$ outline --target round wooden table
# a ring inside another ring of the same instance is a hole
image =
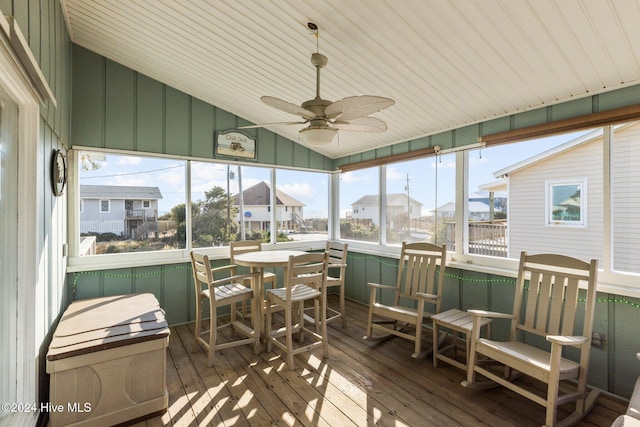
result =
[[[258,273],[258,280],[254,280],[254,294],[257,299],[256,304],[259,308],[259,315],[262,320],[260,323],[261,331],[261,339],[264,343],[264,325],[265,321],[264,317],[265,313],[264,288],[263,280],[264,268],[269,268],[282,267],[286,269],[290,256],[299,256],[308,252],[293,250],[274,250],[272,251],[262,251],[250,252],[234,256],[234,263],[240,266],[250,267],[252,273]]]

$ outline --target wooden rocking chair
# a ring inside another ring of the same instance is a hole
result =
[[[520,259],[513,314],[506,314],[477,310],[469,310],[474,316],[467,380],[461,384],[467,387],[489,387],[502,385],[545,407],[546,407],[546,426],[572,425],[581,420],[594,405],[599,391],[587,391],[587,380],[596,293],[597,259],[589,263],[567,256],[551,254],[529,255],[522,251]],[[480,320],[485,317],[510,319],[511,323],[509,341],[502,342],[480,337]],[[512,382],[522,373],[547,384],[546,397],[530,388]],[[575,411],[560,422],[556,422],[558,406],[575,400]],[[560,380],[573,379],[577,381],[576,390],[560,394]],[[576,347],[579,352],[578,362],[561,356],[564,346]],[[549,349],[543,349],[530,344],[537,335],[550,343]],[[503,376],[486,366],[494,363],[504,367]],[[587,285],[585,299],[579,299],[579,283]],[[476,382],[476,375],[479,373],[492,381]],[[528,290],[524,285],[528,279]]]
[[[369,283],[370,291],[369,313],[366,334],[363,338],[369,340],[383,340],[395,335],[415,342],[413,357],[418,358],[426,357],[432,349],[422,350],[423,331],[431,316],[440,312],[446,263],[446,245],[439,246],[428,243],[409,243],[403,242],[401,253],[396,286]],[[384,303],[382,299],[377,299],[377,294],[388,291],[394,294],[390,303]],[[383,336],[373,337],[373,330],[383,332]]]

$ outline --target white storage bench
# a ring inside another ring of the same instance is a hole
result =
[[[54,333],[47,355],[46,369],[50,377],[49,425],[53,427],[65,425],[112,425],[161,413],[167,409],[168,395],[166,385],[166,352],[170,332],[163,312],[153,294],[128,294],[73,302],[64,313]]]
[[[640,376],[636,381],[628,407],[628,409],[625,415],[622,415],[617,418],[612,425],[612,427],[640,427]],[[637,353],[636,357],[640,360],[640,353]]]

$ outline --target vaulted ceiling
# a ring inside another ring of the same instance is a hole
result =
[[[631,0],[248,0],[61,0],[72,42],[255,123],[295,121],[296,117],[260,102],[261,95],[270,95],[298,105],[315,96],[315,71],[309,55],[317,50],[328,57],[328,65],[322,70],[321,96],[332,101],[355,95],[377,95],[395,99],[396,105],[372,115],[389,124],[386,133],[360,133],[341,131],[332,145],[309,147],[332,159],[523,111],[640,83],[640,2]],[[302,125],[274,125],[267,128],[296,142]],[[306,25],[310,20],[319,26],[319,46]]]

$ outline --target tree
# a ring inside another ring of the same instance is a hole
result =
[[[183,246],[186,241],[186,204],[180,204],[173,207],[168,217],[175,222],[177,227],[175,236],[174,237],[174,241],[182,244]],[[199,208],[196,204],[192,202],[191,204],[192,214],[193,218],[199,210]]]
[[[192,215],[193,221],[192,238],[193,236],[194,246],[218,246],[227,245],[230,241],[235,240],[238,229],[238,223],[234,220],[237,214],[237,208],[230,205],[232,202],[223,188],[217,186],[205,192],[205,200],[196,202],[197,208],[197,212]]]

